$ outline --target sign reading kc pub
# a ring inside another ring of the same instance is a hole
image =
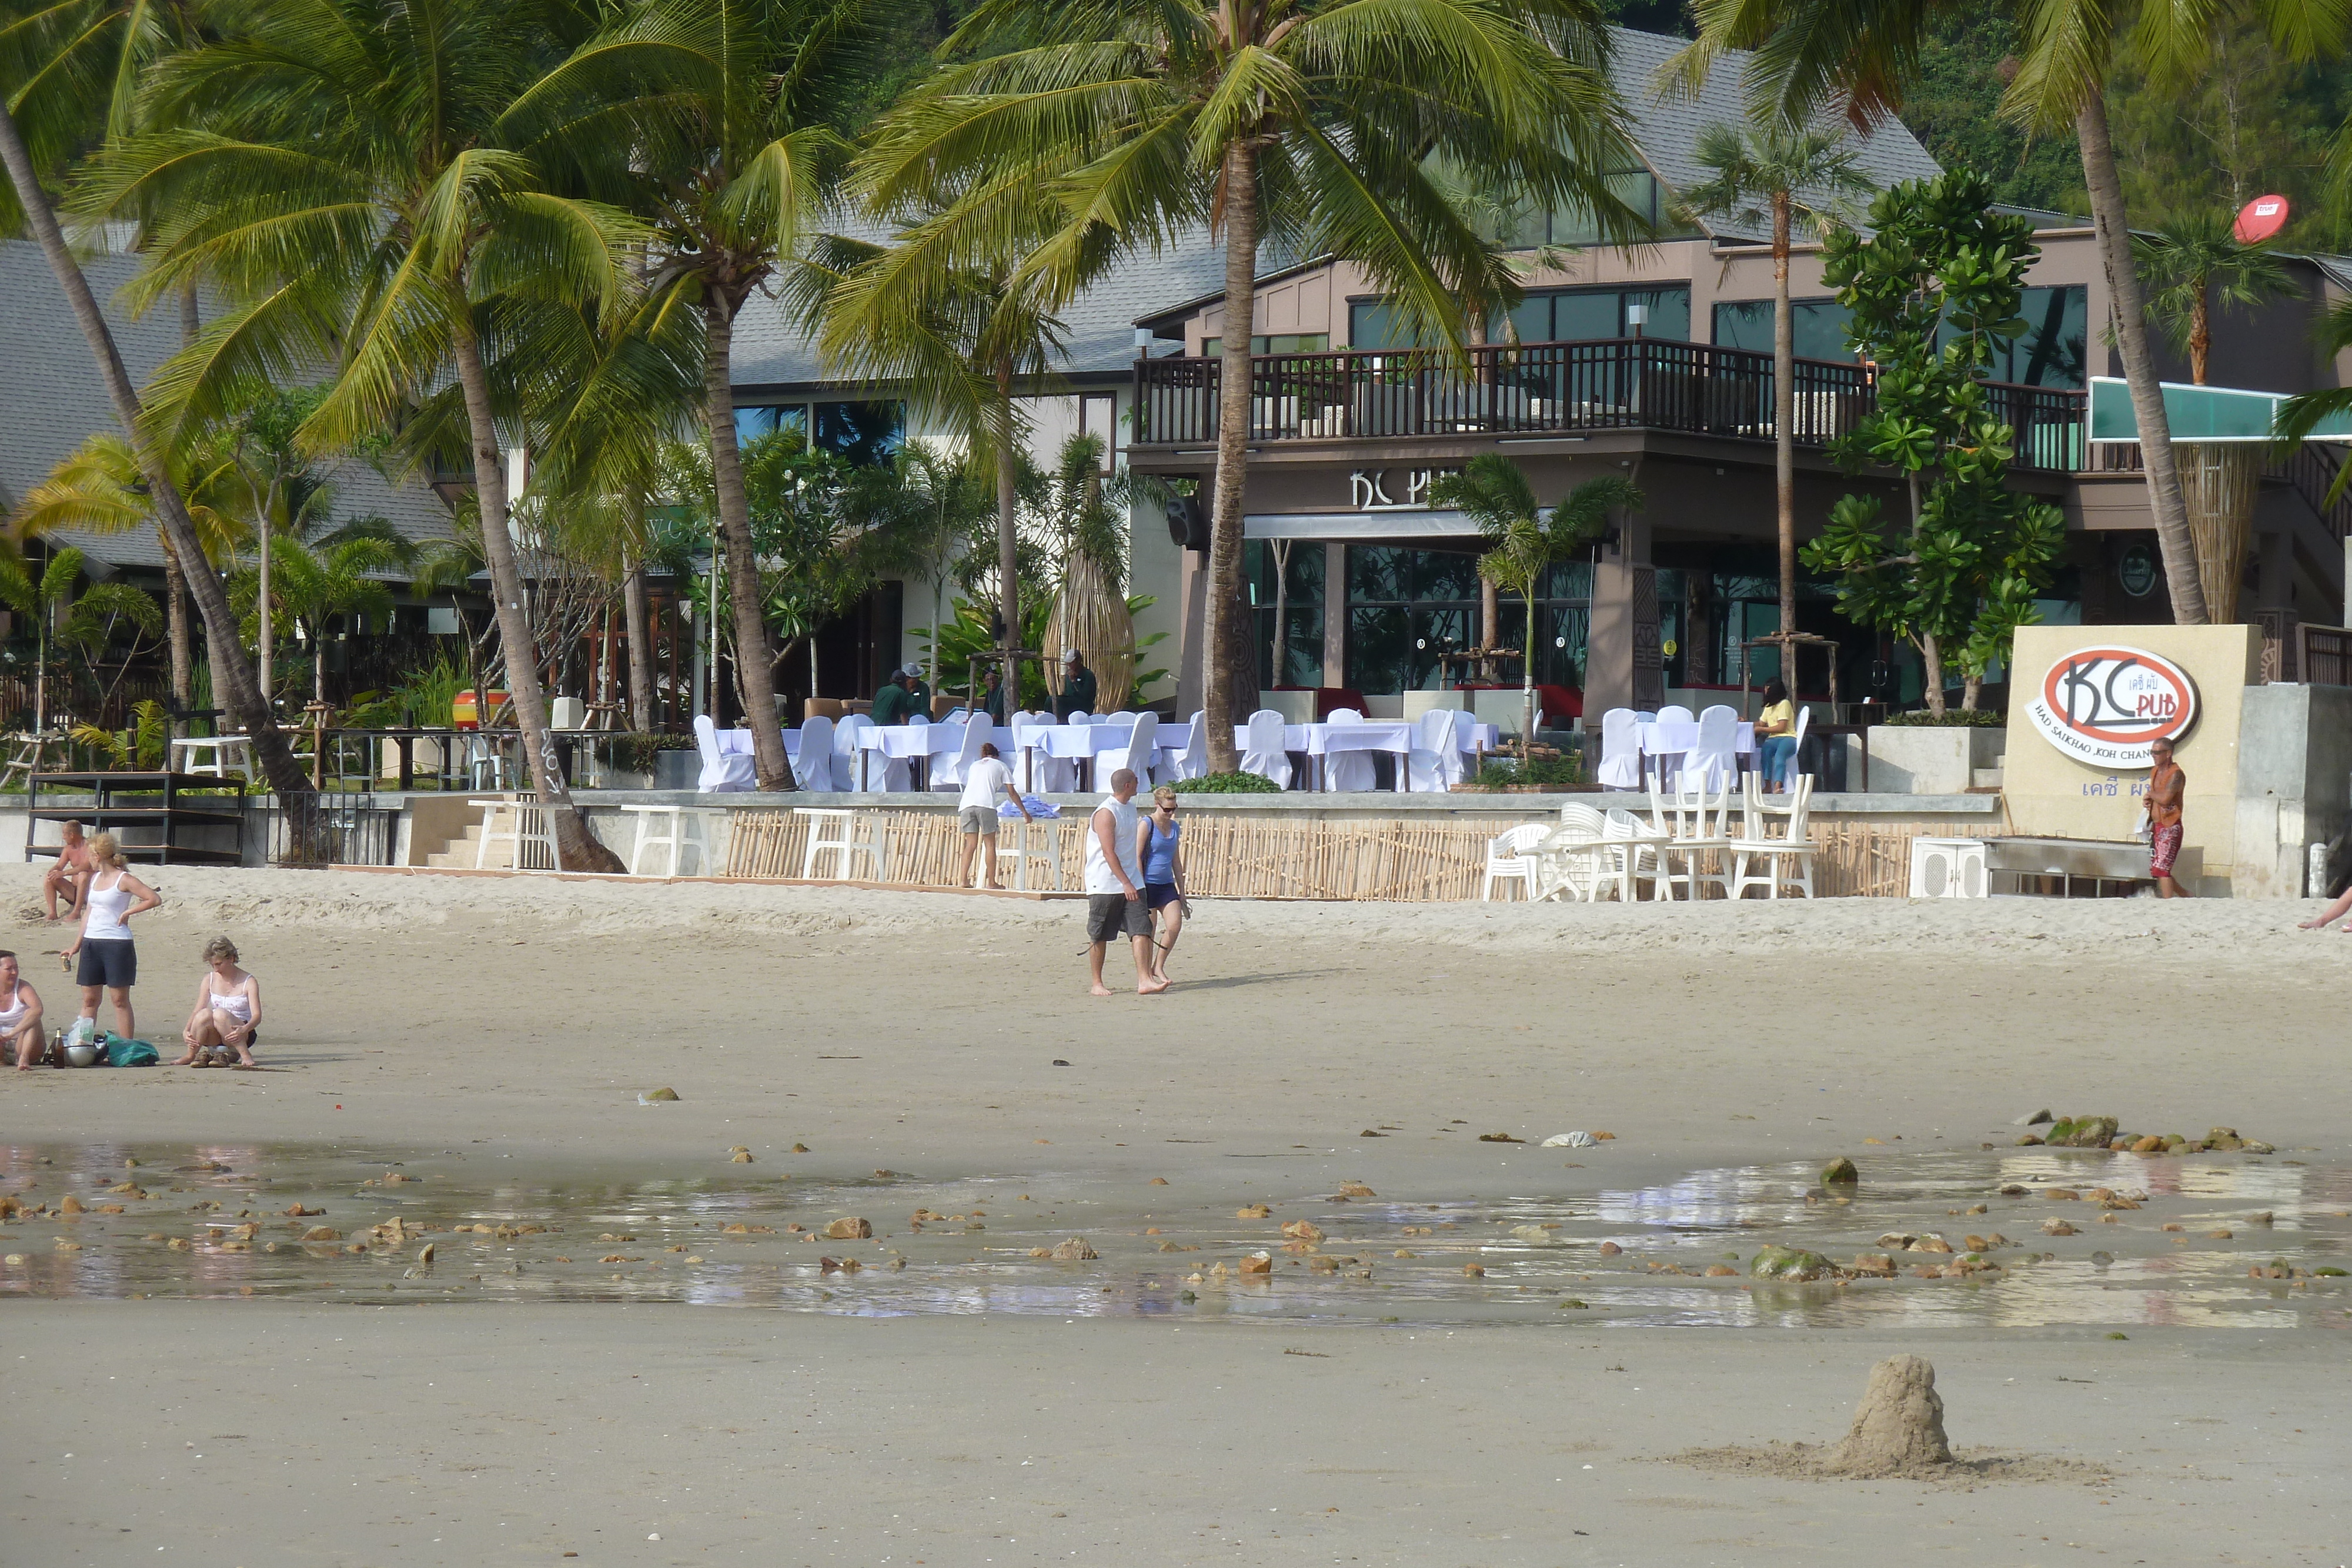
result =
[[[2027,706],[2030,720],[2060,751],[2097,768],[2133,769],[2152,767],[2151,747],[2158,738],[2176,739],[2193,727],[2198,701],[2193,682],[2178,665],[2151,653],[2128,647],[2094,644],[2070,652],[2053,662]]]

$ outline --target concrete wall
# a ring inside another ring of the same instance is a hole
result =
[[[1874,726],[1869,728],[1870,789],[1878,791],[1923,794],[1958,794],[1974,786],[1974,769],[1994,768],[2008,744],[2004,729],[1950,727]],[[1860,781],[1861,751],[1849,737],[1849,779]]]
[[[2238,781],[2234,829],[2235,857],[2231,869],[2233,890],[2241,896],[2297,897],[2319,892],[2305,887],[2308,843],[2331,840],[2352,812],[2352,687],[2276,685],[2247,689],[2240,722]]]

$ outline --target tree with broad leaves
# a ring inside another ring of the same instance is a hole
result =
[[[1905,637],[1922,655],[1929,711],[1943,714],[1947,662],[1965,676],[1964,708],[1975,709],[1985,668],[2005,654],[2016,626],[2032,622],[2063,537],[2059,509],[2007,486],[2015,432],[1991,411],[1985,385],[1992,355],[2028,328],[2019,313],[2025,273],[2038,256],[2029,219],[1990,213],[1988,182],[1957,170],[1931,181],[1903,183],[1881,195],[1869,209],[1870,238],[1838,233],[1826,243],[1824,277],[1851,313],[1849,341],[1876,367],[1876,407],[1831,448],[1833,458],[1851,475],[1877,465],[1903,475],[1909,516],[1890,533],[1876,497],[1847,495],[1834,506],[1826,529],[1801,552],[1806,566],[1837,578],[1839,608],[1851,621]]]

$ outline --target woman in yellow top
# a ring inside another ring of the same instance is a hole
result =
[[[1758,741],[1755,767],[1769,792],[1784,792],[1797,747],[1794,727],[1794,708],[1786,686],[1777,678],[1768,682],[1763,693],[1765,706],[1754,724]]]

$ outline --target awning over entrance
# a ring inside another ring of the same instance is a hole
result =
[[[1367,541],[1395,538],[1421,538],[1458,536],[1477,538],[1477,526],[1458,510],[1417,510],[1244,514],[1244,538]]]

